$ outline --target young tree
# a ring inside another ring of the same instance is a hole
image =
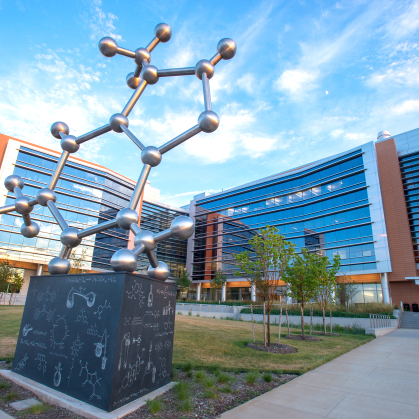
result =
[[[288,295],[300,302],[301,308],[301,326],[303,339],[305,338],[304,319],[304,308],[307,303],[316,298],[317,287],[316,272],[315,264],[317,259],[313,253],[308,253],[308,249],[304,248],[301,253],[293,256],[292,264],[287,266],[282,277],[282,278],[288,285]]]
[[[280,285],[281,277],[285,269],[289,264],[294,253],[295,244],[286,241],[282,235],[278,234],[278,228],[267,226],[263,229],[258,231],[248,242],[252,249],[252,253],[247,251],[235,255],[240,270],[236,272],[236,276],[243,276],[247,278],[256,291],[257,296],[260,301],[265,301],[268,320],[267,323],[267,333],[268,347],[271,343],[270,328],[270,315],[276,294],[276,290]]]
[[[179,278],[176,278],[176,284],[179,290],[182,291],[186,289],[188,290],[190,286],[192,281],[189,279],[189,275],[187,271],[185,270],[184,270]]]
[[[226,276],[221,269],[215,271],[214,277],[210,280],[210,284],[211,288],[218,289],[222,289],[223,285],[227,282],[227,278]]]
[[[359,291],[357,286],[350,276],[344,275],[339,278],[340,280],[337,286],[337,299],[339,300],[339,304],[344,306],[347,310],[351,301]]]
[[[83,248],[80,254],[73,252],[75,253],[72,252],[69,259],[70,259],[71,268],[69,274],[74,274],[85,273],[86,269],[84,269],[84,265],[86,258],[87,253],[87,249]]]
[[[315,264],[313,265],[314,273],[316,279],[317,285],[316,298],[318,303],[322,310],[324,334],[326,334],[326,327],[325,312],[329,303],[334,301],[334,293],[336,286],[337,278],[336,276],[340,269],[340,265],[341,259],[339,255],[335,255],[330,267],[327,266],[330,265],[329,257],[323,256],[313,253],[313,257],[315,258]]]
[[[22,287],[24,282],[23,276],[18,269],[12,267],[9,263],[8,259],[2,258],[0,261],[0,292],[10,293],[9,305],[12,302],[13,294],[18,293]]]

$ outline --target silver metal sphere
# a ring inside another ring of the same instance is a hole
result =
[[[60,143],[61,147],[64,151],[68,151],[70,153],[74,153],[78,151],[80,147],[80,146],[76,141],[76,137],[72,135],[68,135],[63,138],[62,139]]]
[[[139,219],[139,215],[138,214],[135,210],[128,208],[122,208],[118,213],[116,217],[116,221],[119,227],[124,230],[129,230],[132,223],[138,224]]]
[[[137,246],[141,244],[144,245],[146,251],[151,251],[155,249],[156,248],[156,244],[153,237],[153,233],[149,231],[142,231],[136,235],[134,241],[134,245]]]
[[[21,233],[24,237],[28,238],[32,238],[38,235],[40,228],[38,224],[36,222],[32,221],[31,220],[31,225],[29,226],[22,224],[21,229]]]
[[[20,214],[28,214],[33,210],[33,206],[29,205],[29,198],[22,196],[24,197],[19,197],[15,200],[15,204],[16,212],[18,212]]]
[[[152,167],[154,167],[161,163],[162,158],[161,154],[157,148],[153,146],[149,146],[144,148],[141,154],[141,159],[144,164],[148,164]]]
[[[161,280],[159,281],[164,281],[169,277],[170,273],[170,271],[168,267],[164,262],[160,261],[159,260],[159,264],[157,268],[154,268],[150,265],[148,269],[148,276],[152,279]]]
[[[68,126],[66,123],[59,121],[54,123],[53,123],[50,129],[51,133],[55,138],[60,139],[61,139],[60,132],[61,132],[66,135],[68,135],[70,131]]]
[[[116,42],[113,38],[107,37],[103,37],[99,42],[99,49],[102,54],[106,57],[111,57],[115,56],[117,52],[118,46]]]
[[[142,78],[149,84],[152,85],[158,82],[159,78],[157,71],[158,71],[156,67],[152,65],[147,65],[149,66],[144,67],[141,74]]]
[[[113,131],[119,133],[123,132],[120,126],[121,124],[127,127],[129,126],[129,122],[127,117],[122,114],[119,113],[112,115],[109,121],[110,126]]]
[[[151,57],[150,52],[145,48],[139,48],[135,50],[135,63],[142,66],[144,60],[145,60],[149,63],[150,63]]]
[[[76,247],[81,243],[82,239],[81,239],[77,236],[78,230],[77,228],[73,227],[69,227],[62,231],[62,232],[60,236],[61,243],[66,246],[72,248]]]
[[[71,267],[70,261],[68,259],[64,259],[59,257],[52,258],[48,265],[48,270],[51,276],[52,275],[61,275],[66,274],[70,271]]]
[[[127,75],[126,80],[127,85],[132,89],[136,89],[138,86],[140,82],[140,78],[134,77],[134,72],[132,72]]]
[[[205,112],[201,113],[198,119],[198,124],[202,131],[208,133],[215,131],[218,128],[219,124],[219,120],[218,116],[215,112],[211,111],[203,111]]]
[[[170,229],[174,237],[181,240],[185,240],[192,236],[194,232],[194,224],[193,220],[189,217],[185,216],[178,216],[173,220],[171,224]]]
[[[172,33],[171,27],[167,24],[165,23],[161,23],[156,26],[154,31],[155,35],[159,40],[159,41],[163,43],[167,42],[171,39]]]
[[[17,186],[21,188],[21,190],[24,186],[24,183],[20,176],[16,175],[9,175],[5,180],[4,184],[7,190],[11,192],[14,192],[14,188]]]
[[[47,206],[47,202],[52,200],[52,201],[56,202],[57,197],[54,191],[48,188],[43,188],[37,191],[35,196],[38,203],[42,206]]]
[[[220,54],[223,59],[226,60],[233,58],[236,53],[236,44],[232,39],[228,38],[224,38],[219,41],[217,45],[217,50]]]
[[[195,74],[201,81],[202,79],[202,74],[205,73],[210,80],[214,74],[214,67],[212,63],[208,60],[203,59],[205,60],[201,60],[196,64],[195,69]]]
[[[137,266],[137,258],[135,254],[131,250],[127,249],[121,249],[114,253],[111,259],[111,265],[112,269],[116,272],[123,271],[132,272],[136,270]]]

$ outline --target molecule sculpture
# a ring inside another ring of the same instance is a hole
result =
[[[114,39],[106,36],[99,41],[99,50],[106,57],[112,57],[118,54],[134,59],[136,66],[135,71],[129,74],[126,79],[129,87],[135,90],[122,111],[110,117],[109,123],[92,131],[78,137],[71,135],[68,125],[63,122],[55,122],[51,127],[51,134],[61,141],[62,154],[53,173],[48,186],[37,191],[34,199],[26,198],[22,192],[24,181],[17,175],[8,176],[5,180],[5,188],[16,195],[15,204],[0,208],[0,214],[15,211],[23,216],[21,231],[23,236],[30,238],[37,236],[40,230],[39,225],[31,220],[30,213],[36,205],[47,206],[61,229],[60,241],[63,245],[59,256],[52,259],[49,263],[48,268],[51,275],[67,274],[71,268],[69,257],[73,248],[77,247],[84,238],[115,227],[131,231],[135,236],[133,249],[124,248],[115,252],[111,259],[112,270],[132,272],[136,270],[139,255],[145,253],[149,260],[148,277],[164,281],[169,277],[170,272],[168,266],[163,261],[158,261],[154,251],[158,242],[173,237],[184,240],[188,239],[194,232],[194,223],[191,218],[181,215],[172,221],[170,228],[156,234],[139,228],[139,215],[136,210],[151,169],[161,163],[164,154],[202,131],[208,133],[215,131],[219,125],[219,119],[216,113],[212,111],[209,81],[214,74],[214,66],[222,60],[229,60],[235,55],[236,46],[233,40],[225,38],[218,42],[216,54],[209,60],[201,60],[193,67],[169,69],[158,69],[150,63],[151,53],[158,44],[168,42],[172,34],[170,26],[161,22],[155,28],[155,38],[144,48],[138,48],[134,51],[119,47]],[[82,230],[69,226],[56,205],[57,198],[54,189],[70,154],[77,152],[83,143],[111,131],[126,134],[141,151],[141,159],[143,167],[127,208],[123,208],[117,213],[116,218]],[[161,77],[182,76],[194,75],[202,81],[205,110],[198,116],[198,124],[159,147],[144,145],[129,129],[129,115],[147,86],[155,84]]]

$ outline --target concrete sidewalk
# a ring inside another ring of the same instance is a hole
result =
[[[346,354],[271,391],[221,415],[223,419],[233,418],[248,419],[278,418],[285,419],[301,419],[332,418],[341,419],[366,418],[371,419],[418,418],[419,412],[419,330],[407,329],[399,329],[351,351]]]

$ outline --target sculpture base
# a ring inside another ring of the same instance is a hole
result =
[[[152,280],[146,276],[126,273],[66,275],[31,277],[12,370],[16,373],[82,401],[109,412],[135,400],[169,383],[171,374],[175,309],[176,285]]]

